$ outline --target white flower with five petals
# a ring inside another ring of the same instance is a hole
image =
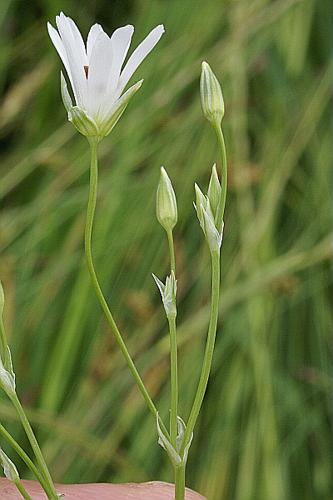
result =
[[[89,136],[95,136],[101,138],[109,134],[125,109],[130,99],[142,84],[142,80],[123,93],[126,86],[131,77],[141,63],[158,42],[164,32],[164,26],[160,25],[153,29],[132,53],[125,65],[124,64],[129,48],[134,30],[133,26],[129,25],[116,29],[110,38],[99,24],[94,24],[89,31],[86,46],[77,26],[72,19],[61,13],[56,18],[57,31],[49,22],[47,26],[50,37],[65,67],[71,86],[76,104],[73,105],[63,74],[61,72],[61,84],[62,96],[69,118],[82,134]]]

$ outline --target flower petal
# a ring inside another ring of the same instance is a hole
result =
[[[73,21],[62,13],[56,17],[57,26],[66,52],[72,78],[72,82],[73,92],[75,96],[76,102],[80,106],[85,107],[87,98],[87,81],[84,66],[88,64],[83,41],[79,31]]]
[[[69,17],[67,17],[67,22],[69,25],[71,29],[73,37],[75,41],[77,50],[77,57],[80,61],[80,62],[83,66],[88,63],[87,55],[86,52],[86,48],[81,34],[77,26],[73,20]],[[67,16],[62,15],[65,17]]]
[[[159,25],[150,32],[149,34],[134,51],[130,57],[122,72],[120,76],[118,89],[121,93],[127,84],[129,80],[138,67],[145,58],[151,51],[157,43],[163,34],[165,30],[163,25]]]
[[[88,92],[89,96],[88,111],[94,118],[102,117],[98,115],[104,114],[106,106],[110,102],[107,102],[107,87],[111,70],[112,56],[112,49],[111,40],[105,32],[100,32],[93,46],[91,56],[88,78]]]
[[[66,50],[57,30],[48,22],[47,25],[48,32],[52,42],[58,53],[63,63],[69,78],[72,84],[71,74],[68,60]]]
[[[111,93],[117,88],[119,80],[121,69],[127,54],[131,41],[134,30],[134,28],[131,24],[126,26],[122,27],[115,30],[111,37],[113,59],[112,60],[112,66],[108,88]]]
[[[103,28],[98,24],[94,24],[90,29],[87,39],[87,54],[88,62],[90,65],[90,61],[93,47],[100,33],[104,32]]]

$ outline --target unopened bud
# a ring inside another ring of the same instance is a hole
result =
[[[224,102],[221,87],[216,77],[207,62],[203,62],[200,82],[200,86],[201,100],[203,112],[205,116],[211,123],[220,125],[222,119],[224,115]]]
[[[171,182],[165,169],[161,166],[161,172],[160,179],[157,190],[156,203],[156,212],[157,218],[159,222],[166,231],[172,230],[176,224],[178,218],[176,197]]]

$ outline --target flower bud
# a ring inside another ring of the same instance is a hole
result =
[[[159,222],[166,231],[169,231],[173,229],[177,222],[178,217],[177,212],[177,205],[175,193],[172,186],[171,182],[165,169],[161,166],[161,172],[160,179],[157,190],[156,203],[156,212],[157,218]]]
[[[205,116],[212,124],[216,124],[220,125],[222,119],[224,115],[224,102],[221,88],[219,83],[216,77],[207,62],[202,62],[202,69],[200,81],[200,86],[201,100],[203,112]]]

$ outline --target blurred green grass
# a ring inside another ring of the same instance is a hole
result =
[[[332,145],[330,35],[331,4],[327,1],[304,0],[166,1],[129,0],[125,2],[31,1],[27,10],[19,0],[2,0],[0,8],[0,85],[2,96],[0,107],[0,275],[6,291],[5,320],[15,362],[19,391],[38,434],[55,480],[67,482],[173,480],[167,460],[157,445],[153,422],[110,335],[93,292],[84,263],[82,238],[88,186],[88,147],[66,120],[59,89],[60,62],[46,34],[45,23],[61,10],[74,18],[85,34],[93,21],[101,22],[107,31],[131,22],[136,28],[133,47],[154,25],[164,22],[167,34],[136,75],[146,81],[111,136],[101,144],[100,185],[94,247],[97,266],[107,297],[139,368],[164,418],[169,408],[168,340],[164,316],[150,272],[163,276],[168,268],[166,241],[153,212],[160,164],[167,168],[176,189],[181,217],[175,233],[179,275],[179,321],[181,414],[186,420],[201,366],[209,306],[208,258],[192,205],[194,181],[207,186],[210,168],[218,156],[214,135],[201,115],[198,86],[201,60],[207,59],[222,83],[226,104],[225,128],[230,177],[223,248],[221,314],[213,370],[188,463],[188,485],[215,500],[281,500],[286,499],[327,500],[332,490],[332,400],[331,361],[332,357],[331,190]],[[15,417],[4,397],[0,401],[0,419],[25,444]]]

